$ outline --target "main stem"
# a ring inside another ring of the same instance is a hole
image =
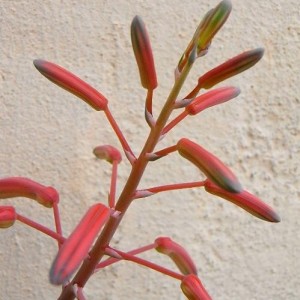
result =
[[[160,138],[163,129],[166,124],[169,117],[172,113],[175,101],[190,70],[192,66],[192,63],[187,63],[186,67],[182,71],[182,72],[175,82],[167,100],[158,118],[154,127],[152,127],[146,142],[142,151],[138,158],[133,165],[131,172],[117,203],[115,209],[121,213],[116,217],[111,217],[103,229],[98,239],[89,254],[89,257],[85,259],[82,265],[73,279],[63,290],[58,300],[72,300],[77,296],[74,294],[73,285],[77,284],[80,287],[84,287],[89,278],[93,274],[94,270],[98,263],[102,258],[105,252],[105,249],[109,244],[112,238],[131,203],[136,190],[148,163],[147,154],[153,152],[154,149]]]

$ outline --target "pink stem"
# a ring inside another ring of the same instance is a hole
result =
[[[164,135],[168,132],[175,126],[185,118],[188,114],[186,110],[185,110],[180,114],[168,124],[165,126],[163,130],[161,135],[163,136]]]
[[[95,271],[95,272],[117,262],[121,260],[116,258],[111,257],[111,258],[106,259],[105,261],[101,262],[96,266]],[[153,242],[152,244],[147,245],[133,250],[128,252],[126,253],[130,255],[135,255],[148,251],[152,249],[156,246]]]
[[[198,182],[194,182],[182,183],[174,184],[159,186],[146,189],[143,191],[147,191],[151,193],[157,193],[167,191],[183,189],[199,187],[203,187],[205,183],[205,181],[196,181]],[[137,193],[139,192],[138,190]]]
[[[154,158],[156,156],[158,158],[165,156],[171,153],[176,151],[177,149],[177,145],[173,145],[173,146],[168,147],[159,151],[153,153]]]
[[[138,257],[121,251],[113,248],[109,248],[111,249],[121,256],[125,260],[127,260],[138,264],[154,270],[176,279],[181,280],[184,278],[184,275],[177,273],[161,266]]]
[[[114,208],[115,206],[115,201],[116,189],[117,173],[118,163],[117,161],[113,161],[112,166],[112,170],[111,181],[109,197],[109,206],[110,208]]]
[[[61,237],[62,235],[62,230],[60,218],[59,210],[57,202],[54,202],[53,205],[53,209],[55,224],[57,235],[58,233]],[[59,240],[58,242],[58,246],[59,248],[62,244]]]
[[[107,118],[117,136],[123,148],[127,158],[128,158],[131,163],[135,160],[136,160],[136,158],[126,140],[124,136],[117,123],[113,117],[108,107],[104,110],[104,111]]]
[[[51,237],[55,239],[61,244],[65,241],[65,238],[59,234],[42,225],[27,218],[19,214],[17,214],[17,220],[18,220],[23,223],[38,230]]]

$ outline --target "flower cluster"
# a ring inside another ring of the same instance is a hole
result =
[[[258,198],[244,189],[234,173],[221,160],[197,143],[184,137],[178,140],[176,144],[156,151],[157,144],[172,129],[186,117],[194,116],[209,108],[221,104],[238,96],[241,89],[231,86],[213,87],[227,79],[247,70],[258,62],[263,54],[263,49],[259,48],[244,52],[215,67],[199,77],[197,83],[187,96],[178,99],[179,93],[192,67],[197,59],[205,56],[209,51],[213,38],[222,27],[229,16],[232,8],[229,0],[223,0],[206,14],[200,23],[187,47],[183,53],[175,69],[174,84],[159,115],[155,117],[152,110],[152,103],[154,91],[157,86],[157,79],[150,41],[145,25],[140,16],[135,17],[131,24],[131,41],[142,85],[147,91],[145,102],[145,119],[151,129],[141,153],[136,157],[109,108],[109,102],[105,96],[69,71],[51,62],[39,59],[34,61],[35,68],[49,80],[83,100],[93,109],[103,112],[118,138],[123,151],[132,169],[120,195],[116,196],[116,188],[119,164],[122,160],[122,153],[113,145],[101,145],[94,148],[94,155],[99,159],[106,160],[111,166],[111,181],[107,204],[97,203],[89,207],[79,223],[68,237],[63,236],[58,204],[59,200],[58,192],[52,187],[47,187],[24,177],[12,177],[0,179],[0,199],[19,197],[25,197],[36,201],[44,207],[53,209],[55,224],[55,231],[20,214],[14,206],[0,206],[0,228],[7,228],[19,221],[44,233],[56,240],[58,244],[58,252],[50,269],[50,280],[52,284],[64,286],[59,299],[85,299],[82,291],[89,278],[102,269],[121,260],[137,263],[179,280],[182,291],[188,299],[203,300],[211,299],[197,274],[197,266],[184,247],[168,237],[158,237],[153,243],[128,251],[123,251],[112,246],[111,239],[132,202],[160,192],[189,188],[204,188],[204,191],[231,202],[260,219],[271,222],[279,222],[280,218],[273,209]],[[155,160],[161,159],[175,151],[204,174],[205,181],[186,182],[139,189],[139,183],[148,164]],[[153,250],[165,255],[177,266],[178,271],[171,270],[140,257],[140,253]],[[172,113],[176,110],[181,110],[173,120]],[[203,93],[203,89],[212,89]],[[105,254],[110,258],[104,259]]]

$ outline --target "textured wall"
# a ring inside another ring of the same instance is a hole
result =
[[[207,111],[200,116],[187,119],[162,142],[161,147],[174,143],[182,136],[198,141],[232,167],[245,187],[275,207],[283,219],[280,224],[270,224],[255,218],[229,203],[213,197],[198,189],[187,191],[164,193],[133,204],[114,240],[120,249],[128,249],[151,242],[159,235],[168,235],[185,245],[197,263],[200,276],[214,299],[297,300],[300,294],[299,173],[299,79],[300,59],[299,50],[300,24],[298,0],[247,1],[233,0],[233,12],[227,23],[214,41],[209,55],[197,63],[184,90],[192,89],[199,74],[244,50],[261,46],[265,48],[265,56],[255,68],[229,81],[242,89],[242,94],[231,102]],[[150,34],[157,67],[159,86],[155,94],[154,112],[158,112],[172,84],[174,67],[200,19],[207,10],[216,5],[217,1],[150,0],[104,0],[64,1],[2,0],[0,4],[0,100],[0,176],[25,176],[57,188],[61,196],[61,211],[65,235],[70,232],[88,205],[106,199],[110,170],[108,165],[93,158],[92,148],[102,143],[119,145],[102,113],[95,112],[82,102],[44,79],[33,67],[32,59],[43,58],[63,65],[91,83],[108,97],[111,109],[133,149],[138,153],[148,133],[143,117],[143,100],[146,93],[141,87],[130,43],[129,26],[134,15],[140,14],[146,23]],[[0,231],[0,299],[55,299],[61,291],[48,283],[48,271],[56,251],[56,242],[17,223],[13,228]],[[129,263],[120,263],[96,275],[86,287],[87,299],[183,299],[178,282]],[[199,179],[198,171],[174,154],[164,160],[153,163],[141,184],[142,187]],[[46,225],[53,226],[52,213],[27,200],[17,198],[14,202],[19,212]],[[122,162],[118,187],[120,191],[128,173],[128,163]],[[168,264],[167,260],[150,253],[146,257]]]

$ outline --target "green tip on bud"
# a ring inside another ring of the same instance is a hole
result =
[[[98,111],[105,110],[107,106],[107,99],[99,92],[81,79],[65,69],[55,64],[41,59],[38,59],[33,62],[38,71],[48,79],[62,88],[80,98],[88,104],[93,108]]]
[[[59,202],[59,196],[57,191],[52,187],[48,187],[40,184],[30,179],[21,177],[7,177],[9,178],[0,179],[0,199],[12,198],[17,197],[23,197],[32,199],[36,201],[42,205],[49,208],[53,207],[53,204]]]
[[[268,205],[254,195],[244,190],[239,193],[232,193],[227,191],[223,189],[208,180],[205,184],[205,190],[210,193],[217,196],[229,201],[242,208],[251,214],[265,221],[277,223],[281,221],[280,217],[273,208]]]
[[[99,203],[90,207],[80,222],[71,234],[65,241],[59,251],[52,265],[50,272],[50,282],[53,284],[58,285],[62,284],[68,280],[72,274],[78,267],[87,255],[90,248],[103,225],[105,224],[109,217],[110,213],[110,209],[101,203]]]
[[[7,228],[12,226],[17,218],[17,215],[14,207],[10,206],[0,206],[0,228]]]
[[[211,41],[215,35],[223,25],[226,21],[232,9],[231,1],[225,0],[219,3],[215,8],[208,12],[200,24],[198,42],[198,53],[200,53],[208,47],[211,42]]]
[[[155,249],[159,252],[164,254],[170,257],[176,265],[181,272],[186,275],[189,274],[197,274],[197,269],[192,259],[185,249],[180,245],[169,238],[167,237],[160,237],[155,240],[155,245],[156,245]]]
[[[131,36],[132,46],[138,67],[140,75],[141,83],[143,87],[149,90],[154,90],[157,86],[157,81],[153,55],[151,47],[150,41],[145,25],[143,21],[140,16],[135,16],[131,24]]]
[[[239,193],[242,189],[241,185],[236,177],[230,169],[222,162],[215,156],[203,148],[199,145],[185,138],[183,138],[178,141],[177,145],[177,149],[179,154],[191,162],[201,170],[209,179],[222,188],[233,193]]]
[[[94,154],[97,158],[106,160],[107,161],[110,163],[116,162],[119,163],[121,162],[122,158],[120,151],[114,147],[110,145],[100,145],[102,146],[97,146],[93,151]]]
[[[220,82],[221,82],[242,72],[250,68],[256,64],[262,57],[264,53],[264,48],[257,48],[240,54],[232,58],[220,65],[216,67],[209,71],[199,78],[198,83],[203,88],[208,89]]]
[[[181,284],[181,288],[185,296],[190,300],[212,300],[211,298],[205,289],[202,283],[199,278],[195,275],[193,274],[189,274],[191,275],[187,275],[182,279]]]

